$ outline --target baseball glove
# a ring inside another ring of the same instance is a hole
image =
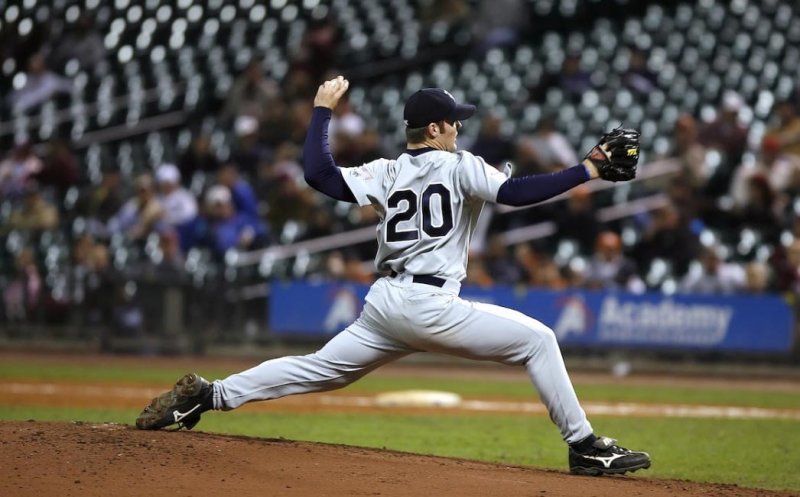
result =
[[[618,127],[602,136],[598,144],[584,157],[594,164],[601,178],[610,181],[629,181],[635,177],[639,154],[639,140],[640,134],[637,130]]]

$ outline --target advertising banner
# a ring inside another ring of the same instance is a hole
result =
[[[571,346],[620,348],[681,349],[770,353],[791,351],[794,317],[788,304],[777,296],[727,296],[643,294],[595,291],[550,291],[540,290],[518,291],[509,287],[495,287],[491,289],[464,287],[460,296],[465,299],[496,304],[518,310],[542,322],[552,328],[561,344]],[[292,282],[273,284],[270,302],[270,326],[275,334],[323,338],[337,333],[357,318],[369,287],[357,284]]]

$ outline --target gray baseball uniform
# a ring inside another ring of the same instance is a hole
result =
[[[592,429],[577,399],[552,330],[538,321],[519,312],[498,306],[471,302],[459,298],[460,281],[465,277],[469,243],[475,224],[486,201],[494,202],[506,176],[469,152],[448,152],[428,149],[420,153],[404,153],[396,160],[380,159],[356,168],[343,168],[340,173],[360,206],[372,205],[379,212],[377,268],[393,275],[381,278],[370,288],[362,314],[358,319],[314,354],[277,358],[213,383],[215,409],[231,410],[251,401],[274,399],[288,395],[329,390],[344,387],[380,366],[414,352],[427,351],[524,366],[566,442],[573,443],[592,435]]]

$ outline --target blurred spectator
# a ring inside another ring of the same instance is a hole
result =
[[[38,268],[35,262],[33,249],[24,248],[17,254],[11,279],[7,283],[2,290],[2,294],[5,318],[7,321],[18,322],[25,321],[31,317],[39,306],[43,284]]]
[[[501,132],[501,128],[502,120],[496,115],[488,115],[483,120],[480,131],[475,141],[469,149],[475,155],[481,157],[489,164],[497,168],[500,168],[513,157],[513,142]]]
[[[491,279],[500,284],[514,284],[518,282],[522,279],[522,270],[515,262],[508,250],[501,235],[494,235],[489,239],[486,252],[484,257],[486,270]]]
[[[780,215],[781,209],[776,195],[765,176],[756,173],[747,180],[746,203],[738,209],[738,219],[740,227],[748,227],[758,232],[771,243],[777,243],[782,224]]]
[[[679,213],[675,206],[668,204],[653,211],[650,222],[645,228],[640,240],[633,248],[632,255],[640,271],[647,271],[653,259],[662,259],[671,263],[674,274],[681,276],[685,274],[691,261],[695,258],[698,252],[698,241],[696,236],[689,228],[685,220],[681,218]]]
[[[524,243],[515,246],[513,249],[513,257],[515,262],[522,271],[522,276],[525,281],[529,282],[531,281],[539,263],[540,257],[536,250],[529,244]]]
[[[306,101],[299,100],[292,103],[289,108],[288,115],[288,120],[289,126],[287,127],[285,121],[282,125],[288,129],[287,139],[295,143],[303,143],[308,129],[308,123],[310,122],[313,109],[311,105]],[[329,136],[334,136],[329,131]]]
[[[721,256],[719,247],[711,246],[703,249],[700,255],[699,265],[693,268],[685,275],[680,284],[680,290],[685,293],[708,294],[734,294],[743,290],[747,282],[747,277],[743,268],[737,264],[724,262]]]
[[[160,256],[154,264],[154,271],[158,277],[175,279],[183,277],[186,273],[185,268],[185,261],[181,247],[182,243],[177,232],[171,229],[165,229],[160,232],[159,237],[159,246]]]
[[[567,288],[586,288],[590,287],[586,279],[588,267],[584,264],[580,263],[573,263],[579,260],[584,261],[581,259],[573,259],[572,263],[567,264],[561,268],[561,273]]]
[[[642,96],[648,95],[656,86],[657,76],[647,68],[647,55],[645,51],[638,49],[633,49],[630,55],[628,68],[624,74],[622,80],[624,85],[632,91]]]
[[[800,169],[794,169],[789,179],[787,187],[783,188],[782,193],[787,197],[787,201],[791,201],[791,199],[795,199],[800,198]],[[787,206],[791,204],[787,202]]]
[[[777,194],[794,191],[796,178],[800,176],[800,157],[780,152],[781,147],[778,138],[768,135],[763,138],[757,161],[753,167],[741,166],[736,171],[731,187],[731,194],[737,206],[744,207],[749,201],[748,192],[750,179],[757,175],[766,178],[773,192]]]
[[[679,176],[672,178],[666,188],[669,199],[672,204],[679,211],[679,216],[689,224],[693,226],[701,222],[700,213],[704,206],[703,202],[710,202],[710,199],[702,198],[697,191],[693,190],[690,185]],[[716,214],[719,215],[727,215],[725,214]]]
[[[671,155],[680,161],[681,169],[679,176],[695,190],[701,190],[708,179],[705,163],[706,148],[699,142],[697,120],[689,114],[682,114],[676,121],[673,130],[673,147]]]
[[[585,275],[585,284],[588,288],[599,289],[621,289],[636,293],[642,293],[645,289],[644,283],[636,272],[636,266],[633,261],[623,254],[621,239],[616,233],[609,231],[603,231],[597,236],[595,244],[595,251]]]
[[[208,232],[208,242],[218,257],[223,257],[229,249],[236,248],[243,250],[257,249],[267,243],[267,232],[265,226],[255,218],[243,212],[237,212],[232,202],[230,189],[222,185],[214,185],[205,194],[205,204],[209,223]]]
[[[211,149],[211,136],[206,132],[199,132],[193,139],[187,151],[182,155],[178,161],[178,167],[182,177],[188,183],[193,177],[196,172],[200,172],[208,174],[216,172],[219,166],[219,160],[216,155]]]
[[[267,217],[270,225],[276,234],[280,234],[282,242],[287,243],[299,238],[312,238],[331,234],[335,226],[335,218],[331,210],[322,207],[317,204],[315,193],[302,182],[294,179],[289,176],[278,176],[267,197],[269,204]]]
[[[763,139],[761,153],[759,160],[759,164],[763,169],[773,189],[779,194],[786,194],[790,196],[800,194],[800,156],[789,152],[783,152],[776,138],[767,136]]]
[[[470,255],[470,262],[467,267],[467,272],[466,277],[463,283],[467,285],[473,285],[485,288],[491,287],[495,282],[489,273],[482,257],[476,254]]]
[[[0,194],[5,198],[19,198],[24,192],[26,184],[29,178],[33,177],[41,172],[43,168],[43,162],[34,152],[32,145],[28,142],[23,142],[16,145],[11,154],[4,160],[0,164]]]
[[[775,280],[775,285],[777,290],[792,295],[797,299],[800,297],[800,238],[795,238],[793,242],[785,249],[785,256],[776,261]],[[795,300],[795,304],[800,305],[800,300]]]
[[[219,170],[217,176],[218,183],[229,189],[234,207],[237,213],[243,213],[255,219],[259,218],[259,212],[258,201],[254,191],[250,184],[239,175],[239,171],[235,163],[225,163]]]
[[[800,157],[800,116],[798,116],[796,103],[790,100],[785,100],[775,104],[774,111],[774,115],[777,121],[775,126],[767,130],[766,136],[772,137],[776,139],[781,153],[794,155]]]
[[[368,128],[357,138],[356,147],[356,153],[353,159],[353,164],[358,165],[373,161],[374,160],[389,155],[383,148],[381,144],[381,136],[377,130]]]
[[[539,122],[533,134],[519,136],[517,143],[516,159],[514,175],[516,176],[549,172],[554,172],[578,164],[579,160],[576,152],[565,136],[556,130],[553,118],[543,117]]]
[[[558,266],[552,258],[548,256],[540,257],[539,264],[529,281],[530,285],[534,287],[553,290],[560,290],[566,288],[567,283],[565,278]]]
[[[364,132],[366,126],[364,120],[352,107],[346,95],[339,103],[332,113],[331,123],[329,128],[331,136],[344,135],[350,137],[354,137],[359,135]]]
[[[72,59],[76,59],[82,68],[92,68],[105,59],[106,51],[102,36],[94,27],[92,18],[84,11],[75,22],[72,30],[59,39],[54,45],[50,58],[54,66],[58,67]]]
[[[744,289],[748,294],[766,294],[771,288],[772,273],[769,267],[765,264],[759,261],[752,261],[746,265],[746,283]]]
[[[293,62],[302,66],[309,72],[313,81],[321,81],[325,75],[338,62],[337,51],[340,44],[341,34],[336,18],[332,14],[320,19],[312,19],[307,30],[304,34],[300,46],[300,51],[295,57]]]
[[[116,164],[105,168],[99,185],[89,187],[81,193],[77,205],[77,213],[88,218],[90,231],[96,236],[108,237],[108,223],[120,209],[123,203],[121,188],[121,173]]]
[[[253,58],[248,64],[243,73],[236,78],[225,102],[220,118],[227,123],[237,118],[246,116],[255,118],[257,124],[264,116],[265,110],[278,95],[278,88],[274,81],[266,77],[261,60]]]
[[[307,190],[294,189],[294,195],[290,194],[294,188],[285,182],[287,197],[283,200],[287,200],[293,197],[298,197],[303,202],[298,204],[293,211],[302,214],[286,218],[282,218],[283,222],[284,230],[293,226],[298,226],[300,233],[299,238],[306,239],[317,238],[330,235],[336,232],[338,223],[336,218],[330,210],[323,208],[324,206],[315,204],[312,199],[308,199],[304,194]]]
[[[283,81],[281,96],[283,101],[306,100],[313,99],[317,89],[313,75],[307,68],[299,65],[291,67]]]
[[[331,138],[330,144],[332,149],[332,153],[336,158],[337,162],[343,165],[357,165],[356,161],[359,154],[359,138],[365,132],[366,126],[363,118],[354,111],[347,98],[343,98],[333,111],[329,131]]]
[[[345,273],[347,280],[357,282],[368,285],[373,283],[375,279],[373,271],[367,268],[373,267],[373,263],[370,259],[367,263],[362,262],[354,251],[345,251]]]
[[[375,226],[381,221],[378,213],[373,206],[358,207],[353,205],[350,209],[346,224],[332,216],[332,220],[328,221],[326,226],[321,224],[325,221],[324,217],[316,215],[319,212],[329,212],[325,209],[317,208],[315,212],[314,222],[310,224],[310,231],[321,231],[326,230],[330,233],[334,233],[342,231],[349,225],[356,227]],[[352,252],[358,256],[361,261],[369,261],[374,260],[375,254],[377,247],[377,242],[373,239],[358,244],[352,247]]]
[[[47,154],[44,158],[42,170],[34,176],[41,186],[51,186],[55,188],[59,198],[63,197],[67,190],[78,183],[79,178],[78,163],[77,159],[70,149],[69,144],[66,140],[55,138],[48,143],[48,147]]]
[[[291,141],[292,135],[292,125],[288,124],[292,122],[292,109],[288,100],[280,99],[268,107],[261,128],[261,140],[265,146],[273,148],[286,141]]]
[[[726,91],[723,97],[721,105],[716,119],[702,127],[699,134],[700,143],[708,148],[718,151],[721,155],[719,163],[709,181],[706,190],[709,195],[718,196],[728,191],[733,174],[735,170],[741,162],[743,154],[747,147],[748,129],[740,123],[738,117],[745,105],[744,101],[740,95],[732,91]]]
[[[231,157],[231,161],[235,163],[244,174],[254,178],[260,165],[269,160],[270,156],[270,151],[261,141],[259,137],[259,126],[258,122],[254,117],[248,116],[242,116],[236,119],[235,126],[235,131],[237,138]]]
[[[340,251],[336,250],[331,252],[325,257],[325,261],[323,271],[326,279],[334,281],[344,281],[345,265],[344,256]]]
[[[470,14],[471,8],[466,0],[423,0],[420,14],[420,18],[424,24],[444,23],[450,25],[460,24],[468,19]]]
[[[137,285],[134,281],[129,281],[124,284],[116,287],[117,291],[115,297],[113,311],[114,334],[118,336],[133,338],[138,339],[140,344],[144,335],[145,317],[141,305],[137,296]]]
[[[31,55],[41,50],[52,33],[48,19],[40,20],[35,16],[27,17],[19,16],[16,20],[4,19],[3,27],[0,31],[0,60],[14,59],[18,64],[29,59]],[[26,33],[21,25],[27,19],[32,20],[31,29]],[[3,6],[11,6],[6,1]],[[9,11],[6,7],[4,13]]]
[[[581,253],[587,254],[592,252],[600,229],[600,224],[597,219],[591,191],[586,185],[579,185],[571,190],[568,194],[566,205],[557,207],[553,212],[553,218],[558,228],[558,238],[574,240],[578,243]]]
[[[95,249],[102,244],[96,242],[96,240],[90,235],[85,234],[77,237],[74,242],[72,248],[72,256],[77,265],[87,268],[92,268],[96,259]]]
[[[78,325],[83,330],[81,325],[88,324],[104,326],[111,322],[114,296],[114,280],[108,248],[104,245],[96,242],[91,235],[85,234],[75,239],[70,252],[70,264],[65,273],[57,275],[57,283],[47,302],[46,308],[48,321],[56,323],[67,322]]]
[[[660,192],[668,188],[674,205],[684,214],[688,214],[687,219],[692,219],[697,212],[714,212],[718,209],[715,197],[702,196],[702,192],[708,179],[709,173],[706,166],[706,148],[699,142],[697,121],[691,114],[685,113],[679,116],[674,123],[672,135],[672,147],[665,157],[652,162],[647,166],[653,170],[661,168],[677,168],[677,172],[646,179],[642,183],[649,191]]]
[[[372,206],[354,206],[351,207],[347,220],[357,226],[374,226],[379,223],[381,218],[376,209]],[[371,257],[375,254],[367,254],[367,257]]]
[[[476,21],[473,28],[475,43],[478,53],[484,53],[492,48],[512,45],[517,42],[521,35],[530,29],[530,20],[527,3],[521,0],[480,0],[475,17]]]
[[[142,240],[157,227],[164,214],[164,209],[156,194],[152,177],[144,173],[135,179],[135,195],[127,201],[109,222],[109,230],[113,233],[123,233],[132,240]]]
[[[365,264],[362,263],[355,253],[348,251],[343,252],[336,250],[328,254],[325,259],[324,270],[326,278],[335,281],[347,281],[356,282],[364,284],[371,284],[374,280],[373,273],[365,268]]]
[[[172,164],[162,164],[155,173],[160,192],[159,200],[163,208],[163,222],[168,227],[174,229],[180,241],[180,245],[184,250],[189,248],[194,242],[195,223],[198,213],[198,208],[195,196],[189,191],[181,186],[181,177],[178,168]]]
[[[108,247],[100,243],[95,243],[91,250],[90,261],[90,270],[86,276],[85,303],[85,319],[88,324],[93,324],[104,327],[112,322],[115,288],[115,282],[110,260],[110,255]]]
[[[0,232],[14,229],[39,232],[53,230],[57,228],[59,219],[58,210],[50,203],[44,199],[38,186],[34,183],[29,183],[23,198],[22,204],[12,212],[5,230],[0,227]]]
[[[303,170],[298,160],[298,155],[299,151],[296,145],[288,141],[280,144],[276,150],[274,161],[263,163],[260,167],[256,183],[256,189],[258,193],[258,198],[267,199],[269,204],[269,199],[273,192],[284,179],[292,181],[304,182],[303,174]]]
[[[545,101],[548,91],[552,88],[559,88],[568,99],[575,101],[579,100],[585,92],[593,87],[590,73],[581,68],[580,56],[574,54],[568,54],[565,58],[559,73],[545,75],[538,86],[532,92],[532,98],[537,101]]]
[[[8,102],[14,112],[23,112],[48,100],[54,95],[60,93],[69,93],[72,89],[72,82],[68,79],[56,74],[47,68],[43,55],[39,53],[32,56],[29,61],[24,86],[18,90],[11,93],[8,97]]]

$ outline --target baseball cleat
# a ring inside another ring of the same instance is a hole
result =
[[[645,452],[635,452],[617,445],[616,440],[606,437],[599,437],[589,449],[580,453],[571,447],[569,449],[569,465],[571,474],[597,476],[605,474],[623,474],[630,471],[649,468],[651,464],[650,456]]]
[[[140,414],[136,420],[137,428],[145,430],[157,430],[174,424],[178,424],[178,429],[185,428],[190,430],[200,421],[201,413],[211,408],[212,404],[211,399],[214,390],[209,382],[195,373],[189,373],[178,380],[172,389],[154,398],[151,402]]]

